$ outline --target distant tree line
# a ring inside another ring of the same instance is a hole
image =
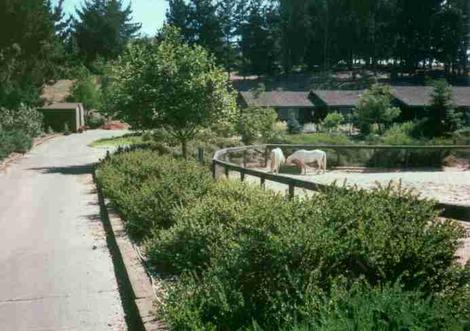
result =
[[[199,0],[169,0],[170,7],[167,14],[168,23],[179,27],[187,41],[200,44],[209,49],[228,70],[236,69],[246,73],[261,74],[286,73],[296,70],[328,70],[339,65],[352,69],[356,64],[374,69],[383,63],[397,72],[412,72],[419,68],[428,69],[436,62],[444,64],[446,72],[463,74],[466,70],[468,42],[467,34],[468,0],[432,0],[420,1],[398,0]]]

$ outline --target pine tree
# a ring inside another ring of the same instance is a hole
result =
[[[106,59],[113,59],[122,53],[129,40],[135,37],[141,26],[140,24],[131,23],[132,19],[132,13],[131,4],[124,8],[122,0],[95,0],[91,1],[87,0],[77,12],[78,20],[74,20],[74,34],[80,55],[84,57],[85,61],[89,64],[100,57]]]
[[[43,0],[1,0],[0,5],[0,105],[13,108],[22,103],[33,103],[37,101],[39,89],[43,83],[57,75],[57,58],[61,55],[60,44],[55,33],[54,22],[54,16],[49,1]]]

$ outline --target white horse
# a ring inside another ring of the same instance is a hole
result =
[[[286,160],[283,152],[280,148],[276,148],[271,151],[270,158],[270,164],[271,172],[276,174],[279,173],[280,166],[286,162]]]
[[[300,165],[301,170],[301,174],[307,175],[307,164],[316,163],[320,172],[326,172],[327,162],[327,157],[325,152],[320,150],[315,150],[311,151],[305,150],[299,150],[294,153],[288,157],[286,163],[291,164],[295,163]]]

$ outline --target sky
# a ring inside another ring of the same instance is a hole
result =
[[[156,31],[163,25],[165,18],[165,14],[168,7],[168,3],[167,0],[131,0],[133,12],[133,17],[134,21],[142,24],[141,32],[147,35],[155,35]],[[75,8],[80,7],[84,0],[64,0],[64,11],[71,14],[75,13]],[[127,6],[130,0],[124,0],[124,2]],[[52,1],[57,3],[57,0]]]

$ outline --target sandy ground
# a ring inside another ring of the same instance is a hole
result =
[[[84,133],[57,137],[33,149],[22,158],[13,162],[0,173],[0,291],[0,330],[16,331],[33,330],[104,330],[120,331],[126,329],[124,314],[113,266],[101,220],[98,199],[92,177],[92,165],[106,154],[105,150],[93,149],[87,146],[91,141],[123,134],[119,132],[95,130]]]
[[[324,174],[316,174],[315,170],[310,170],[307,176],[284,174],[281,175],[322,184],[332,184],[336,182],[337,185],[357,186],[361,188],[373,188],[379,185],[387,185],[392,182],[397,184],[401,182],[402,186],[406,188],[411,189],[422,197],[435,200],[444,203],[449,203],[470,206],[470,170],[463,171],[449,168],[441,171],[432,170],[412,171],[370,172],[365,172],[338,170],[329,171]],[[277,190],[287,190],[287,186],[282,184],[274,183],[267,184]],[[266,171],[266,169],[259,168],[259,170]]]

